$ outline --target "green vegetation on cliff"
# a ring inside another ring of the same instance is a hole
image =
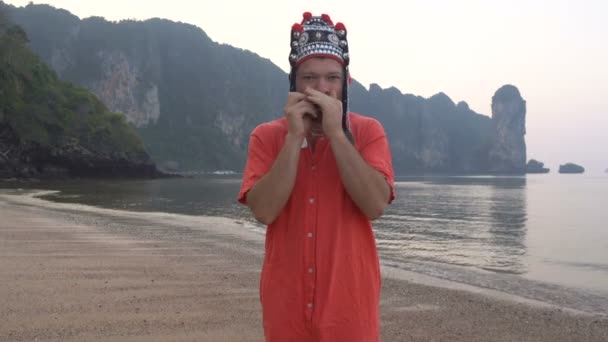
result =
[[[24,30],[11,22],[0,6],[0,153],[0,174],[10,177],[15,176],[38,176],[45,167],[60,168],[68,174],[88,175],[87,169],[98,168],[90,171],[104,173],[104,168],[112,170],[115,176],[121,168],[111,164],[115,161],[122,165],[137,164],[149,164],[149,159],[135,130],[127,124],[124,115],[110,112],[103,103],[87,90],[64,81],[59,80],[55,72],[27,47],[28,38]]]
[[[19,26],[11,25],[6,16],[0,13],[0,120],[9,124],[23,142],[34,142],[44,146],[61,144],[68,139],[73,139],[91,150],[106,149],[129,151],[138,151],[142,149],[142,145],[134,130],[127,125],[123,115],[109,112],[95,96],[85,89],[63,81],[59,80],[54,72],[26,47],[27,36]]]

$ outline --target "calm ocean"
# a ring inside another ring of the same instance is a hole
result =
[[[396,181],[397,199],[374,224],[381,261],[384,265],[462,283],[590,312],[608,314],[608,175],[569,175],[549,174],[520,177],[461,176],[398,177]],[[0,189],[19,188],[59,190],[44,198],[59,202],[86,204],[99,207],[136,211],[166,212],[192,216],[206,215],[221,216],[255,223],[246,208],[236,203],[235,199],[240,185],[238,175],[138,181],[77,181],[58,183],[0,183]],[[263,235],[264,230],[261,225],[252,224],[247,227]]]

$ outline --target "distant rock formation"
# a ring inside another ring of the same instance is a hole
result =
[[[536,160],[534,159],[530,159],[526,166],[526,173],[532,174],[543,173],[547,173],[551,170],[548,168],[544,168],[544,163]]]
[[[124,113],[126,120],[137,128],[146,150],[162,169],[169,171],[184,171],[243,170],[250,133],[259,123],[281,117],[288,86],[286,73],[270,61],[250,52],[215,42],[201,29],[191,25],[161,19],[109,22],[100,17],[81,19],[64,10],[45,5],[30,5],[23,7],[5,6],[6,10],[31,38],[30,47],[55,69],[59,77],[84,87],[94,93],[113,112]],[[403,92],[395,87],[383,89],[377,84],[370,85],[369,90],[354,80],[349,89],[349,110],[376,118],[384,125],[391,148],[395,173],[524,174],[526,169],[525,132],[525,103],[514,86],[504,86],[493,96],[493,117],[474,112],[464,100],[456,103],[442,92],[427,98]]]
[[[520,94],[519,90],[513,85],[505,85],[498,89],[492,98],[492,109],[493,141],[489,153],[489,163],[492,173],[521,174],[525,173],[526,159],[526,146],[524,136],[526,132],[525,127],[526,103]]]
[[[563,165],[560,165],[559,169],[559,173],[574,174],[584,173],[585,169],[581,166],[573,163],[567,163]]]

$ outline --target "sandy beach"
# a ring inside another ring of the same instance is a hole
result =
[[[207,218],[204,224],[214,229],[173,226],[169,215],[114,215],[110,213],[46,206],[43,201],[22,200],[23,196],[0,195],[0,341],[263,341],[258,285],[262,256],[262,243],[237,234],[244,223],[222,218]],[[608,341],[608,318],[555,307],[533,304],[496,295],[420,284],[392,276],[383,278],[381,306],[382,341]]]

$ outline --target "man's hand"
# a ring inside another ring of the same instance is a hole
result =
[[[312,120],[318,117],[317,111],[312,102],[307,100],[308,96],[305,94],[297,92],[290,92],[287,99],[287,103],[284,109],[284,114],[288,122],[288,133],[293,135],[295,137],[302,139],[307,135],[310,129]]]
[[[322,127],[325,134],[328,138],[331,138],[344,133],[342,127],[342,102],[338,99],[335,91],[331,91],[330,96],[309,87],[304,90],[306,100],[320,107],[322,114]]]

